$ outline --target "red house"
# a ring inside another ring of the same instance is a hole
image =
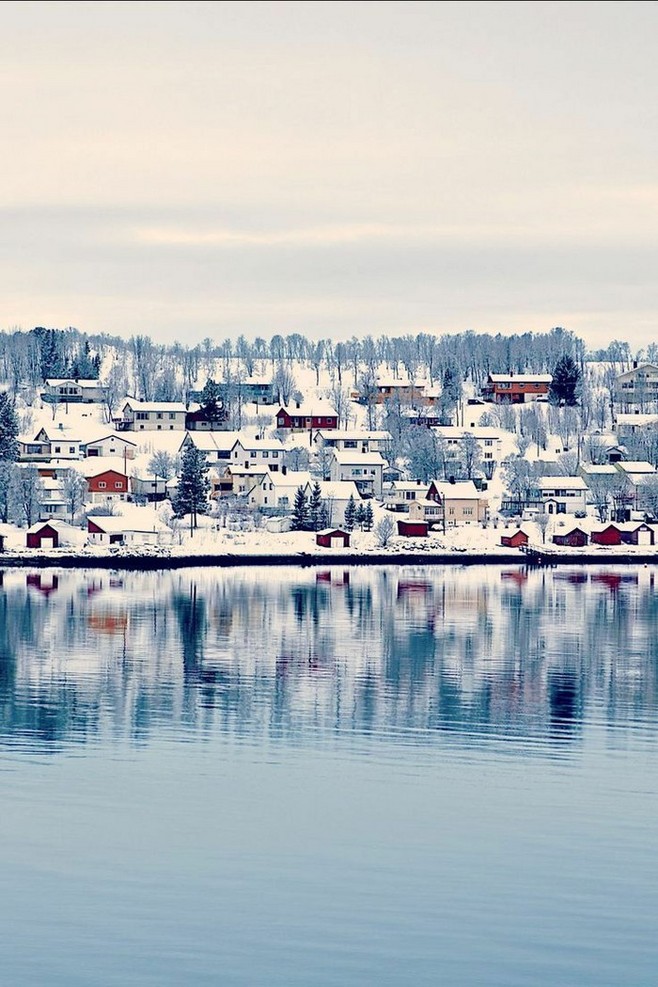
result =
[[[114,500],[126,500],[128,492],[128,476],[112,469],[108,469],[96,475],[87,476],[89,499],[94,503],[102,503]]]
[[[397,520],[398,535],[408,537],[426,537],[428,534],[429,525],[427,521],[419,520]]]
[[[577,527],[564,534],[554,535],[552,539],[555,544],[571,547],[583,547],[587,545],[589,540],[588,533]]]
[[[486,383],[482,389],[483,397],[493,401],[497,404],[517,404],[547,396],[553,376],[549,374],[513,374],[490,374]]]
[[[506,547],[519,548],[523,546],[527,546],[529,539],[527,534],[520,529],[510,535],[505,535],[501,536],[501,545]]]
[[[622,542],[622,532],[615,524],[610,524],[600,531],[593,531],[591,534],[591,540],[592,544],[598,544],[610,546],[619,546]]]
[[[635,525],[631,524],[627,528],[622,530],[622,540],[624,543],[643,546],[653,546],[655,543],[655,532],[647,523],[640,523]]]
[[[316,532],[316,545],[329,548],[346,548],[350,546],[350,533],[337,528],[330,528]]]
[[[320,404],[312,405],[305,405],[298,403],[289,409],[281,405],[276,416],[276,422],[277,428],[297,432],[316,429],[329,430],[338,428],[338,417],[334,409],[328,405],[324,406]]]
[[[59,532],[54,526],[47,522],[39,522],[28,529],[26,535],[26,547],[34,549],[47,549],[59,547]]]

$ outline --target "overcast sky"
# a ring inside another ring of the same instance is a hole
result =
[[[47,325],[117,333],[147,332],[163,341],[300,331],[316,336],[428,330],[543,330],[558,324],[576,330],[594,347],[617,335],[639,345],[658,338],[658,125],[658,6],[654,3],[549,3],[15,3],[0,5],[1,127],[0,327]]]

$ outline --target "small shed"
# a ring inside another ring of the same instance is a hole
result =
[[[429,525],[427,521],[423,520],[397,520],[398,535],[408,537],[425,537],[428,535]]]
[[[619,546],[622,542],[622,532],[615,524],[610,524],[601,530],[597,531],[592,531],[591,536],[591,540],[592,544],[597,544],[609,546]]]
[[[624,529],[622,529],[621,536],[623,542],[629,544],[641,546],[653,546],[655,543],[655,531],[651,526],[645,523],[641,523],[635,524],[631,523]]]
[[[28,529],[26,533],[26,544],[27,548],[38,549],[50,549],[59,547],[59,531],[51,524],[47,522],[39,522]]]
[[[561,545],[571,547],[583,547],[587,545],[589,540],[588,535],[583,529],[576,527],[566,533],[553,535],[553,542],[557,545]]]
[[[528,535],[523,530],[519,529],[511,535],[501,535],[501,545],[507,547],[518,548],[527,546],[529,541]]]
[[[332,548],[348,548],[350,545],[350,534],[342,529],[336,528],[329,528],[316,532],[316,544],[321,547]]]

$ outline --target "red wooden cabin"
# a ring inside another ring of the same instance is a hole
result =
[[[529,539],[527,534],[520,529],[510,535],[505,535],[501,536],[501,545],[506,547],[519,548],[523,546],[527,546]]]
[[[427,521],[421,520],[397,520],[398,535],[409,537],[427,537],[429,525]]]

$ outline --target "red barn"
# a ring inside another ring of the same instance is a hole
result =
[[[619,546],[622,542],[622,532],[615,524],[610,524],[600,531],[593,531],[591,534],[591,540],[592,544],[598,544],[610,546]]]
[[[409,537],[427,537],[429,525],[427,521],[419,520],[397,520],[398,535]]]
[[[346,548],[350,546],[350,533],[337,528],[330,528],[316,532],[316,544],[322,547],[333,548],[337,547],[342,548]]]
[[[338,417],[334,409],[329,406],[316,405],[310,406],[298,404],[290,408],[280,407],[276,416],[276,422],[277,428],[289,430],[295,432],[318,429],[329,430],[338,429]]]
[[[553,542],[557,545],[561,545],[571,547],[583,547],[588,545],[588,533],[577,527],[564,534],[557,535],[553,535]]]
[[[108,469],[96,475],[87,476],[89,499],[94,503],[100,503],[113,500],[126,500],[128,492],[128,477],[124,474],[112,469]]]
[[[501,545],[506,547],[519,548],[523,546],[527,546],[529,539],[527,534],[520,529],[510,535],[505,535],[501,536]]]
[[[34,549],[47,549],[59,547],[59,532],[54,526],[47,522],[39,522],[28,529],[26,535],[26,547]]]

